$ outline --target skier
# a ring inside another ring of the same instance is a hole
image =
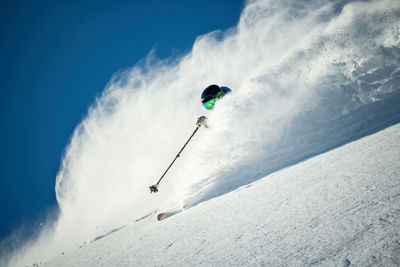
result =
[[[203,92],[201,96],[201,101],[204,106],[207,110],[212,110],[214,107],[216,102],[222,98],[227,94],[232,91],[228,87],[220,86],[214,84],[207,87]],[[197,127],[192,134],[175,158],[161,177],[156,184],[150,186],[150,193],[154,193],[158,192],[158,186],[160,182],[173,164],[180,155],[180,154],[184,149],[194,135],[201,126],[208,128],[206,121],[207,119],[204,115],[198,118],[196,123]]]
[[[205,108],[209,110],[212,110],[217,100],[221,99],[224,96],[232,90],[227,87],[221,86],[219,86],[214,84],[207,87],[203,92],[201,96],[201,100]]]

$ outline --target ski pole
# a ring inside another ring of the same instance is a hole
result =
[[[156,184],[153,185],[149,187],[150,189],[150,193],[154,193],[158,192],[158,186],[161,181],[174,163],[178,157],[180,157],[181,152],[183,151],[192,138],[196,133],[201,126],[208,128],[206,121],[207,117],[203,116],[198,119],[196,124],[197,126],[192,134],[181,149],[178,153],[174,159],[163,174]]]

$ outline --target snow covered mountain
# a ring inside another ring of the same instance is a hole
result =
[[[47,261],[47,265],[184,265],[203,264],[294,265],[336,263],[399,265],[398,207],[399,182],[400,62],[400,4],[399,0],[349,1],[252,0],[247,2],[237,26],[225,32],[214,32],[198,37],[191,52],[177,59],[161,61],[150,56],[140,64],[114,77],[72,136],[57,177],[56,192],[60,213],[46,223],[37,238],[28,243],[10,258],[10,265],[18,266]],[[149,195],[148,186],[155,183],[194,129],[196,120],[201,114],[208,117],[209,129],[201,129],[160,185],[160,193]],[[202,89],[213,83],[230,87],[234,91],[218,103],[212,113],[206,113],[199,100]],[[154,213],[184,206],[185,211],[159,223],[154,219]]]
[[[46,266],[190,266],[201,265],[230,266],[234,265],[265,266],[303,266],[307,265],[352,266],[400,266],[400,123],[380,132],[279,171],[223,196],[204,202],[181,213],[160,222],[156,220],[155,214],[126,226],[108,235],[69,251],[42,265]]]

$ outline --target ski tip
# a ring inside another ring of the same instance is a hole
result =
[[[157,220],[160,221],[172,216],[176,214],[181,212],[181,210],[177,211],[175,211],[167,212],[159,213],[157,216]]]
[[[161,213],[157,215],[157,220],[160,221],[165,218],[166,214],[168,214],[166,211],[165,213]]]

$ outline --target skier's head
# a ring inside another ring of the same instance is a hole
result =
[[[221,99],[223,96],[232,91],[227,87],[221,87],[217,85],[209,85],[203,92],[201,96],[201,100],[205,108],[209,110],[212,110],[217,100]]]

